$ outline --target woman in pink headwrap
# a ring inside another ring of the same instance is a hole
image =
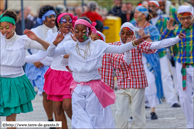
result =
[[[53,57],[59,55],[65,54],[69,54],[68,64],[71,70],[72,70],[73,80],[71,84],[70,88],[72,95],[72,109],[73,113],[72,120],[72,128],[114,128],[114,122],[111,110],[110,105],[115,103],[115,93],[111,88],[101,81],[101,77],[98,72],[98,68],[100,68],[102,63],[102,55],[105,53],[122,53],[131,49],[142,42],[143,40],[148,38],[148,36],[142,38],[125,44],[120,46],[116,46],[107,44],[102,40],[98,40],[92,41],[90,37],[91,33],[96,31],[95,27],[96,23],[93,23],[87,18],[84,17],[79,19],[75,22],[74,32],[73,37],[74,41],[67,42],[60,47],[58,47],[59,44],[64,37],[64,34],[59,34],[54,41],[47,50],[47,56]]]
[[[44,89],[47,95],[47,99],[50,100],[54,101],[54,106],[56,111],[56,115],[57,121],[62,121],[62,128],[68,128],[67,126],[67,122],[66,117],[64,111],[65,111],[67,115],[71,120],[72,115],[71,96],[71,94],[69,88],[72,81],[73,80],[72,75],[65,66],[61,64],[61,61],[64,55],[60,54],[62,55],[54,56],[50,67],[47,71],[44,76],[45,78]],[[59,31],[55,33],[49,33],[48,31],[48,36],[46,39],[47,42],[52,43],[59,33],[65,34],[64,38],[58,45],[59,48],[64,45],[67,41],[72,40],[71,34],[72,34],[70,30],[71,30],[74,25],[74,24],[78,17],[74,17],[72,14],[68,13],[62,13],[58,15],[57,16],[55,21],[57,27]],[[38,53],[32,56],[30,60],[32,61],[36,61],[46,56],[46,52],[44,53]],[[68,59],[64,59],[67,61],[68,63]]]

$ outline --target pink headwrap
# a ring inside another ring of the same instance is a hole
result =
[[[97,23],[96,22],[92,22],[92,24],[91,24],[87,21],[83,19],[78,19],[75,23],[75,25],[80,24],[84,25],[90,28],[93,33],[96,33],[96,28],[95,27]]]
[[[61,19],[64,15],[69,15],[71,18],[72,20],[72,24],[74,28],[75,21],[77,20],[77,16],[74,16],[70,13],[61,13],[57,18],[57,23],[59,23]]]

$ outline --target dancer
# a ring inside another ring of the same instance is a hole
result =
[[[145,113],[145,89],[148,85],[147,79],[142,60],[142,56],[144,52],[150,54],[155,52],[157,51],[153,49],[157,49],[170,45],[172,45],[179,41],[179,37],[177,37],[173,39],[166,39],[162,41],[153,42],[144,42],[128,52],[125,52],[125,54],[105,54],[102,63],[102,69],[100,70],[102,79],[104,82],[114,88],[114,76],[111,76],[114,71],[112,70],[114,69],[116,70],[117,82],[118,89],[117,94],[117,99],[116,103],[117,107],[117,110],[115,114],[117,128],[128,128],[128,119],[130,115],[130,110],[131,108],[132,118],[133,116],[133,121],[130,128],[143,128],[146,126]],[[121,45],[126,43],[128,38],[128,41],[136,39],[135,38],[136,28],[130,23],[126,22],[121,26],[120,33],[121,38],[120,42],[116,42],[112,44],[115,45]]]
[[[187,128],[194,128],[194,121],[193,116],[194,112],[192,98],[192,88],[194,88],[194,72],[193,74],[194,68],[194,41],[193,43],[194,35],[194,24],[192,20],[193,18],[190,6],[186,6],[182,5],[183,6],[179,6],[177,13],[179,21],[181,22],[181,24],[177,26],[173,26],[173,19],[170,19],[169,24],[168,22],[167,27],[164,31],[161,36],[161,39],[168,37],[173,37],[183,32],[186,36],[186,38],[183,38],[180,42],[173,46],[172,50],[174,58],[176,62],[177,83],[177,88],[181,106],[182,108],[187,121]]]
[[[61,47],[56,47],[63,38],[63,34],[59,34],[50,46],[47,51],[47,56],[55,56],[65,54],[69,54],[68,65],[73,72],[72,73],[74,81],[72,81],[70,88],[72,95],[72,109],[73,113],[72,120],[72,127],[75,128],[114,128],[114,122],[111,110],[109,105],[113,104],[115,101],[115,96],[114,91],[110,89],[107,85],[101,82],[101,78],[97,69],[101,67],[103,53],[122,53],[133,48],[142,42],[142,40],[146,39],[148,36],[142,38],[126,44],[121,46],[117,46],[109,45],[104,42],[100,40],[92,41],[90,37],[91,32],[96,32],[95,25],[97,24],[91,22],[89,19],[84,17],[80,19],[75,22],[75,29],[73,37],[77,41],[71,41],[67,42]]]
[[[97,40],[101,40],[105,42],[106,42],[105,35],[100,32],[101,31],[96,31],[96,33],[92,33],[91,35],[91,39],[94,41]]]
[[[164,95],[167,102],[171,107],[180,107],[180,104],[179,106],[178,101],[175,95],[174,89],[173,87],[173,83],[169,69],[168,62],[167,53],[166,55],[166,50],[164,47],[163,49],[159,49],[158,52],[160,59],[160,64],[162,80],[163,88]],[[148,7],[151,9],[151,13],[153,17],[151,20],[152,25],[156,26],[159,31],[159,32],[161,35],[163,31],[167,26],[167,18],[162,17],[159,13],[158,13],[160,9],[159,8],[159,3],[156,1],[151,1],[148,3]]]
[[[71,96],[69,88],[72,81],[73,80],[72,75],[68,70],[68,69],[61,64],[61,61],[63,57],[63,55],[58,55],[60,56],[54,56],[50,67],[47,71],[45,75],[44,74],[45,80],[44,89],[47,95],[47,99],[50,100],[54,101],[54,105],[56,110],[57,121],[62,121],[62,128],[68,128],[67,126],[67,122],[66,117],[64,112],[64,110],[70,119],[72,118],[72,117]],[[65,36],[63,40],[59,43],[57,47],[59,47],[63,46],[63,44],[69,40],[73,40],[72,39],[70,35],[71,33],[70,31],[72,27],[77,19],[77,17],[74,17],[72,14],[68,13],[62,13],[58,15],[57,14],[56,22],[57,28],[60,29],[60,32],[65,34]],[[40,52],[34,55],[29,59],[27,60],[34,61],[38,61],[41,59],[46,57],[46,52]],[[49,34],[45,41],[47,41],[51,43],[52,40],[56,38],[58,32],[50,34]]]
[[[31,102],[35,97],[36,94],[29,80],[25,74],[22,67],[25,63],[26,49],[34,49],[45,50],[50,45],[39,38],[35,38],[37,42],[33,41],[25,36],[18,36],[15,32],[17,17],[17,15],[12,11],[6,10],[0,17],[0,28],[1,32],[0,36],[1,44],[1,64],[0,87],[0,116],[6,116],[6,121],[15,121],[16,119],[16,114],[23,113],[25,113],[33,111],[32,103]],[[26,30],[23,34],[27,34]],[[29,36],[33,39],[35,37],[31,36]],[[40,44],[36,43],[40,41]]]
[[[177,16],[177,9],[173,6],[171,1],[167,0],[156,0],[154,1],[158,1],[158,2],[160,6],[159,6],[162,12],[163,12],[162,16],[168,18],[168,19],[172,18],[175,19],[174,23],[177,24],[179,24],[180,23]]]
[[[32,49],[30,50],[33,55],[33,56],[27,56],[26,61],[27,63],[25,71],[29,79],[32,83],[32,85],[37,87],[38,89],[38,93],[39,95],[43,95],[43,106],[45,111],[47,115],[48,121],[53,121],[53,111],[54,113],[53,103],[51,100],[47,100],[47,95],[43,89],[44,83],[45,82],[44,75],[48,69],[51,64],[52,60],[52,58],[50,57],[46,57],[41,60],[35,62],[30,58],[34,56],[34,54],[38,53],[47,53],[44,51],[38,51],[34,49]],[[48,33],[53,33],[57,32],[57,27],[56,29],[55,23],[56,13],[54,7],[49,5],[44,5],[46,6],[41,7],[39,13],[39,17],[37,20],[39,24],[43,24],[31,30],[38,36],[38,37],[44,40],[45,40],[48,35]]]
[[[153,120],[158,118],[155,112],[155,108],[159,103],[160,102],[163,95],[162,82],[160,66],[159,54],[157,53],[153,53],[155,54],[143,54],[142,61],[143,59],[144,67],[147,76],[148,82],[148,87],[146,87],[145,92],[146,100],[147,100],[150,107],[151,107],[151,111],[150,116],[151,114],[151,119]],[[157,28],[153,25],[150,24],[149,21],[152,18],[149,13],[147,9],[143,6],[140,6],[136,7],[134,16],[135,20],[132,24],[140,29],[138,33],[136,33],[136,38],[138,38],[147,34],[151,36],[147,41],[151,42],[156,41],[158,41],[159,37],[159,33]]]

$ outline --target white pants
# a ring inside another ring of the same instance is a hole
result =
[[[173,87],[173,83],[170,72],[168,64],[168,59],[166,54],[164,57],[160,58],[160,60],[161,74],[162,78],[163,90],[165,98],[168,104],[171,106],[175,103],[178,103],[178,101],[175,95],[175,92]]]
[[[177,86],[177,80],[176,67],[174,65],[173,67],[170,61],[169,62],[169,67],[171,74],[173,77],[173,81],[174,85],[175,95],[178,95]]]
[[[159,103],[159,101],[157,97],[157,91],[156,87],[155,78],[154,74],[150,71],[149,70],[147,67],[147,64],[144,64],[144,68],[147,78],[148,83],[148,87],[145,88],[145,98],[147,102],[146,105],[147,106],[152,108],[157,106]]]
[[[130,128],[146,128],[145,110],[145,88],[141,88],[143,89],[121,89],[117,91],[116,106],[117,106],[115,116],[116,124],[117,128],[121,129],[127,129],[128,127],[128,121],[130,114],[130,112],[132,113],[133,121]],[[131,111],[129,110],[131,109]],[[130,107],[131,105],[131,108]]]
[[[182,80],[182,73],[181,75],[182,64],[177,62],[176,63],[177,80],[178,95],[179,93],[180,103],[182,108],[187,121],[187,128],[194,128],[194,118],[193,120],[194,115],[193,106],[192,93],[194,86],[194,68],[191,66],[188,67],[190,68],[186,68],[186,77],[187,75],[186,82],[186,90],[183,91]]]
[[[90,86],[86,85],[82,85],[78,84],[74,91],[72,95],[72,109],[73,113],[72,120],[72,127],[75,128],[91,128],[89,129],[98,128],[115,128],[114,124],[114,120],[112,114],[110,105],[105,108],[103,108],[97,97],[93,91],[92,90]]]

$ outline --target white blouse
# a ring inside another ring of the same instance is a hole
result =
[[[41,25],[37,27],[32,29],[31,31],[32,31],[40,38],[44,40],[46,39],[48,35],[52,35],[52,34],[57,32],[57,28],[55,27],[52,28],[52,29],[43,24],[44,25]],[[34,55],[33,57],[34,54],[39,53],[39,57],[40,56],[44,53],[46,52],[44,51],[35,49],[31,49],[31,51],[33,55],[31,55],[27,56],[26,58],[26,62],[29,63],[33,63],[35,62],[30,59],[33,59]],[[45,57],[40,59],[42,60],[34,61],[36,62],[40,61],[44,66],[50,66],[52,61],[52,58],[47,56],[43,56]]]
[[[51,69],[63,71],[69,71],[66,69],[67,68],[63,66],[65,65],[61,63],[62,60],[66,62],[67,65],[68,59],[63,59],[63,56],[65,55],[58,55],[53,57],[52,56],[51,68]],[[45,55],[47,55],[46,51],[40,51],[36,54],[34,54],[26,58],[26,62],[29,62],[30,63],[39,61],[48,56]],[[59,43],[57,47],[62,47],[64,43],[70,40],[72,40],[71,36],[69,35],[72,34],[71,32],[67,34],[66,34],[63,40]],[[55,39],[58,33],[57,31],[56,33],[52,34],[50,33],[46,39],[47,42],[52,43]],[[51,58],[51,57],[47,57],[50,58]]]
[[[22,66],[25,64],[26,50],[27,49],[34,49],[45,50],[41,44],[37,43],[37,42],[30,39],[26,36],[25,35],[21,36],[20,36],[15,33],[13,37],[9,39],[7,39],[1,34],[0,33],[1,43],[1,61],[0,59],[1,66],[0,68],[1,74],[0,76],[3,77],[15,77],[22,76],[24,73]]]
[[[102,55],[105,53],[124,53],[124,52],[129,50],[135,48],[132,44],[132,42],[128,43],[125,44],[120,46],[112,45],[107,44],[101,40],[92,41],[90,37],[89,39],[84,42],[80,43],[81,42],[69,41],[67,42],[60,47],[57,46],[57,47],[52,43],[47,50],[47,56],[55,56],[60,55],[69,54],[68,66],[73,72],[72,74],[75,81],[78,82],[88,82],[88,81],[101,79],[101,77],[98,72],[98,67],[99,69],[102,65]],[[88,55],[83,58],[84,52],[83,50],[87,51],[87,50],[85,50],[88,46],[88,53],[84,55]],[[79,55],[81,54],[82,56]]]

